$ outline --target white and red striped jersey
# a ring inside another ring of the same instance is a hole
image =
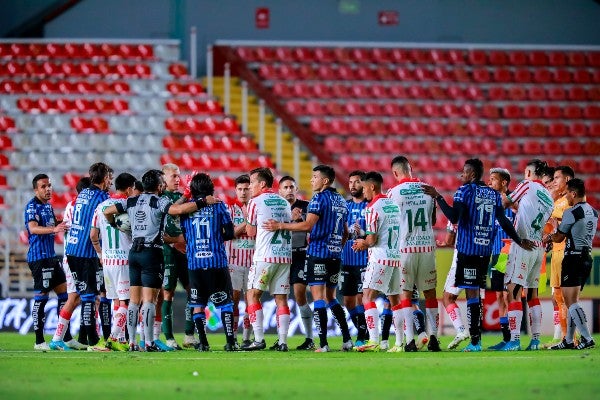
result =
[[[291,263],[292,248],[291,241],[291,232],[286,230],[270,232],[262,228],[263,223],[271,219],[281,222],[291,222],[291,208],[289,202],[277,194],[271,191],[266,191],[251,199],[248,205],[248,212],[247,223],[257,228],[256,240],[253,261],[258,262],[281,263]]]
[[[397,185],[389,190],[387,194],[398,206],[401,214],[400,247],[400,251],[404,253],[413,253],[430,252],[435,250],[435,235],[433,229],[433,224],[432,217],[435,207],[434,201],[432,197],[424,194],[421,185],[423,184],[417,179],[405,179],[400,181]]]
[[[400,210],[393,200],[384,195],[378,195],[367,205],[365,217],[366,219],[366,234],[377,234],[377,243],[368,250],[369,261],[384,265],[398,267],[400,266],[400,250],[399,245],[400,223]]]
[[[63,220],[66,224],[67,230],[64,236],[63,245],[63,263],[68,265],[66,254],[66,246],[68,242],[68,234],[72,219],[74,207],[75,199],[73,199],[66,204],[64,213],[63,214]]]
[[[92,221],[91,228],[97,228],[100,232],[100,236],[102,252],[102,263],[103,267],[125,265],[129,265],[128,258],[130,249],[132,245],[132,240],[130,235],[110,226],[103,213],[105,208],[116,203],[117,199],[122,199],[126,197],[115,195],[99,204],[94,213]]]
[[[515,228],[519,236],[523,239],[528,239],[534,241],[540,246],[543,234],[543,228],[550,217],[554,207],[554,203],[551,195],[540,180],[524,180],[507,197],[513,203],[517,205],[517,212],[515,218]]]
[[[250,237],[245,234],[226,242],[226,250],[228,258],[228,264],[231,266],[245,267],[250,268],[251,266],[254,253],[255,243],[254,237]],[[235,227],[245,222],[246,218],[244,213],[248,206],[238,202],[228,205],[227,209]]]

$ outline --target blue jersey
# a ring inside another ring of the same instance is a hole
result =
[[[108,193],[94,185],[82,190],[77,197],[73,207],[73,214],[66,247],[65,252],[66,255],[85,258],[96,258],[97,254],[90,240],[90,232],[94,213],[98,205],[110,197]]]
[[[318,258],[334,259],[339,259],[341,255],[343,238],[348,212],[345,199],[333,188],[328,188],[314,195],[308,205],[308,212],[317,215],[319,219],[310,232],[309,243],[307,250],[307,254]]]
[[[502,239],[509,239],[509,237],[500,225],[496,219],[495,226],[494,241],[492,253],[494,255],[500,254],[502,249],[504,245]],[[510,207],[505,209],[504,214],[513,224],[515,219],[515,213]]]
[[[181,226],[186,242],[186,251],[188,262],[188,269],[193,270],[212,268],[228,268],[228,259],[225,248],[223,234],[224,225],[233,224],[230,215],[223,203],[219,203],[202,208],[189,215],[181,215]]]
[[[361,251],[355,252],[352,248],[355,239],[361,238],[355,232],[353,227],[356,223],[359,226],[361,231],[366,231],[366,224],[365,213],[368,202],[365,200],[359,203],[357,203],[351,199],[347,201],[348,216],[347,217],[347,224],[349,228],[349,237],[343,249],[342,256],[342,264],[346,266],[354,266],[363,267],[367,265],[368,251]]]
[[[41,227],[51,227],[56,226],[56,218],[52,207],[50,203],[43,204],[36,196],[26,204],[24,215],[24,222],[28,235],[29,247],[27,255],[27,261],[31,262],[55,257],[54,243],[55,233],[42,235],[32,234],[29,230],[28,222],[35,221]]]
[[[488,256],[492,254],[494,238],[496,215],[497,210],[502,209],[501,194],[481,182],[473,182],[461,186],[454,195],[454,207],[461,206],[463,211],[459,217],[456,241],[456,248],[458,252],[468,255]]]

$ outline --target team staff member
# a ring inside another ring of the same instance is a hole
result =
[[[52,196],[52,185],[48,176],[44,174],[37,174],[32,181],[34,196],[26,205],[24,215],[25,228],[28,234],[29,247],[27,255],[27,261],[34,280],[34,304],[32,310],[33,325],[36,338],[34,349],[45,351],[50,349],[44,338],[45,308],[51,290],[55,292],[58,298],[58,309],[61,310],[67,299],[67,290],[65,274],[55,253],[54,246],[55,234],[66,231],[66,222],[57,223],[52,206],[49,202]],[[67,340],[72,340],[69,331]]]
[[[544,243],[566,241],[561,273],[561,287],[568,310],[569,321],[567,325],[568,329],[565,337],[562,342],[549,348],[555,350],[574,348],[579,349],[593,348],[596,344],[590,334],[585,313],[579,303],[579,294],[590,275],[593,261],[591,255],[592,244],[598,223],[598,212],[585,201],[585,185],[582,180],[575,178],[567,181],[567,191],[566,195],[570,208],[564,212],[556,233],[549,235],[544,239]],[[573,340],[575,326],[581,334],[580,342],[575,348]]]

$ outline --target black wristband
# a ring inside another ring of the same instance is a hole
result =
[[[438,200],[443,199],[443,196],[438,194],[439,195],[435,197],[435,200],[440,201]]]
[[[200,209],[206,207],[208,205],[205,199],[203,198],[196,200],[195,205],[196,203],[197,208]]]

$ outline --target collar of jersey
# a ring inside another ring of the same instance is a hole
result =
[[[274,193],[274,191],[270,188],[266,189],[264,189],[258,194],[252,197],[254,198],[259,196],[265,193]]]
[[[245,207],[243,206],[245,205],[238,200],[239,199],[234,199],[233,201],[232,199],[231,205],[236,205],[240,207],[241,208]]]
[[[109,196],[113,199],[127,199],[127,196],[124,194],[118,193],[114,193]]]
[[[535,182],[540,184],[545,187],[545,186],[541,180],[539,180],[535,179],[537,180],[532,180],[532,182]]]
[[[421,181],[417,178],[405,178],[399,181],[398,182],[396,186],[398,186],[404,183],[409,182],[419,182]]]
[[[378,200],[382,198],[386,198],[388,197],[384,194],[382,193],[374,197],[368,205],[370,207]]]

